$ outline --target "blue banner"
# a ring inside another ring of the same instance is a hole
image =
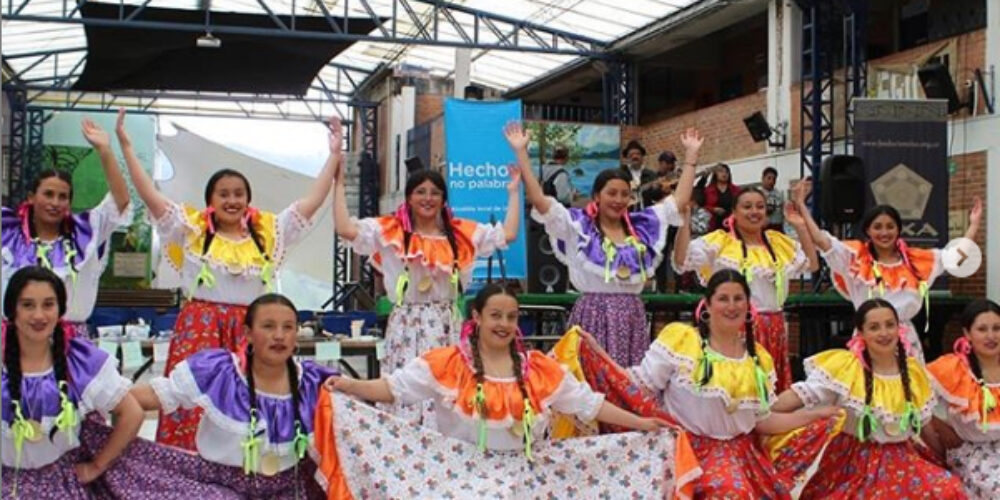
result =
[[[503,134],[503,127],[508,121],[521,119],[521,101],[490,102],[470,101],[450,98],[445,101],[444,114],[447,167],[445,172],[448,188],[448,202],[457,217],[489,223],[491,218],[502,225],[507,212],[509,174],[508,166],[515,164],[515,157]],[[508,249],[502,252],[506,278],[526,278],[525,242],[522,192],[518,202],[522,211],[517,239],[508,245]],[[487,255],[477,259],[473,274],[474,278],[483,279],[487,277]],[[494,254],[492,276],[497,280],[501,276],[499,259]]]

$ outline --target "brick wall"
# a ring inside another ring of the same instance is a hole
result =
[[[950,176],[949,191],[949,202],[950,222],[955,222],[952,218],[958,217],[959,229],[949,234],[950,238],[962,236],[966,227],[967,215],[977,197],[983,200],[984,214],[976,240],[981,249],[984,249],[983,263],[977,273],[965,279],[949,278],[948,283],[952,293],[960,295],[986,296],[986,268],[989,257],[986,253],[986,228],[990,227],[989,215],[986,211],[986,181],[987,153],[982,151],[968,154],[953,156],[949,159],[955,164],[954,173]]]
[[[444,95],[438,94],[417,94],[415,100],[415,118],[414,125],[421,125],[443,114],[443,109]]]
[[[753,94],[687,113],[648,125],[640,126],[622,127],[622,142],[623,146],[631,139],[638,139],[647,150],[650,157],[654,159],[662,151],[671,150],[680,157],[683,151],[679,138],[681,133],[688,127],[697,127],[705,138],[705,142],[700,153],[699,164],[705,164],[731,160],[766,153],[765,143],[754,143],[742,120],[756,111],[764,112],[766,108],[766,95],[763,91]]]

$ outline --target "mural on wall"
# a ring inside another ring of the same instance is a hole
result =
[[[62,111],[53,114],[51,119],[45,124],[43,139],[44,146],[40,168],[55,168],[69,172],[72,176],[73,188],[72,211],[80,211],[90,209],[97,205],[109,191],[98,155],[83,138],[80,129],[82,118],[89,117],[108,132],[112,138],[112,148],[124,174],[125,163],[114,133],[116,114],[112,112],[104,113],[89,113]],[[121,289],[150,288],[151,270],[150,262],[152,230],[146,219],[145,205],[139,199],[130,183],[129,187],[134,208],[134,218],[131,226],[114,234],[111,239],[110,260],[100,282],[102,287]],[[155,154],[156,125],[155,117],[148,115],[127,115],[126,125],[133,142],[133,146],[140,161],[147,170],[151,173]]]
[[[602,125],[560,122],[526,121],[526,125],[531,133],[532,141],[529,147],[529,154],[538,179],[544,183],[547,176],[566,175],[573,189],[571,206],[582,207],[590,200],[594,179],[604,169],[620,167],[620,127],[613,125]],[[554,159],[556,148],[565,147],[568,153],[568,160],[558,168]]]

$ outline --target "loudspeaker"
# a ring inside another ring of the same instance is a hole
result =
[[[918,77],[926,97],[930,99],[946,99],[948,102],[948,113],[952,114],[964,107],[960,100],[955,86],[947,67],[943,64],[937,63],[931,63],[921,67],[918,71]]]
[[[824,159],[821,169],[821,191],[820,198],[823,217],[828,223],[856,223],[862,219],[865,208],[866,181],[863,161],[858,156],[842,155],[833,155]]]
[[[464,96],[466,100],[480,100],[480,101],[484,99],[484,88],[480,86],[476,85],[467,85],[464,90]]]
[[[755,142],[761,142],[769,139],[772,134],[770,126],[765,118],[759,110],[753,114],[743,119],[745,126]]]
[[[554,255],[550,239],[543,226],[532,220],[528,222],[527,246],[528,286],[528,293],[565,293],[567,289],[568,277],[568,270]]]

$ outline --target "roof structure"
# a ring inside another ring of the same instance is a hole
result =
[[[30,105],[106,109],[124,105],[162,114],[237,116],[295,119],[318,119],[335,111],[345,116],[358,86],[378,68],[399,64],[420,67],[437,76],[451,76],[457,47],[472,48],[471,82],[501,90],[516,88],[580,57],[602,57],[606,49],[615,41],[701,0],[456,0],[452,2],[437,0],[128,0],[112,3],[121,10],[117,19],[85,19],[78,2],[71,0],[10,0],[0,7],[4,81],[28,90]],[[191,44],[208,35],[225,45],[227,35],[304,38],[352,43],[322,68],[304,95],[272,95],[257,93],[171,92],[140,89],[98,93],[82,93],[72,89],[87,64],[88,49],[85,28],[93,26],[146,30],[177,30],[191,33]],[[274,23],[267,27],[244,28],[217,24],[210,14],[225,12],[268,16]],[[166,23],[149,18],[155,8],[189,9],[206,13],[204,23]],[[382,21],[367,35],[337,28],[336,19]],[[309,16],[328,19],[331,29],[326,32],[303,31],[295,22]]]

